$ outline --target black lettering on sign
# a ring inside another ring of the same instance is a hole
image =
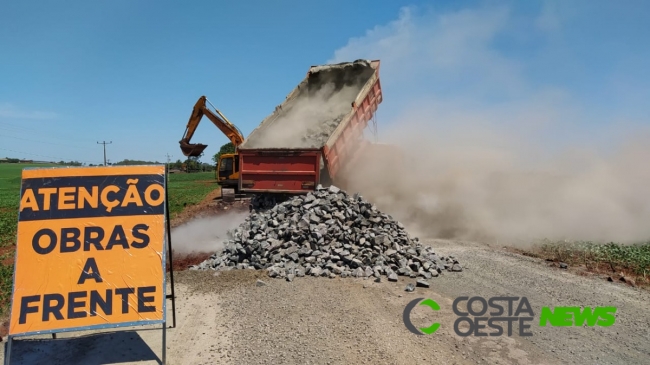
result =
[[[19,221],[44,220],[89,217],[117,216],[132,215],[162,215],[164,211],[164,175],[113,175],[111,176],[86,176],[24,179],[22,183],[21,208],[19,215]]]
[[[42,295],[25,296],[20,298],[19,324],[25,324],[29,322],[28,314],[36,318],[41,317],[42,322],[47,322],[53,319],[58,320],[84,318],[88,316],[109,316],[113,315],[114,294],[121,296],[121,314],[129,313],[129,295],[136,293],[137,305],[132,308],[137,313],[157,312],[155,305],[146,305],[155,301],[156,286],[147,286],[147,287],[106,289],[103,297],[97,290],[68,292],[67,294],[53,293]],[[67,310],[62,309],[67,305]],[[102,313],[98,313],[98,308]]]
[[[31,303],[40,301],[41,297],[40,295],[35,295],[31,296],[26,296],[21,298],[21,302],[19,320],[19,324],[25,324],[26,320],[27,314],[32,313],[37,313],[39,309],[38,310],[38,306],[30,306]]]
[[[44,228],[36,232],[32,240],[32,244],[34,251],[42,255],[48,254],[53,251],[57,244],[57,236],[55,232],[48,228]],[[47,244],[44,248],[41,244],[41,238],[46,237]]]
[[[77,292],[72,292],[68,293],[68,319],[83,318],[87,316],[87,313],[84,311],[74,311],[78,308],[82,308],[85,307],[85,302],[77,302],[76,299],[86,298],[88,292],[84,291]]]
[[[121,225],[116,225],[113,230],[110,237],[107,245],[106,250],[111,250],[115,244],[123,247],[125,249],[129,249],[127,238],[123,228]]]
[[[85,264],[77,284],[84,284],[87,279],[93,279],[99,283],[103,282],[97,266],[96,262],[94,258],[88,258]]]
[[[149,226],[145,224],[138,224],[133,227],[132,234],[134,238],[142,240],[141,242],[132,241],[131,246],[134,248],[144,248],[149,244],[150,240],[149,236],[141,231],[147,231],[149,228]]]
[[[117,295],[121,295],[122,299],[122,314],[124,314],[128,313],[128,307],[129,309],[128,302],[128,295],[131,294],[135,293],[135,289],[133,288],[119,288],[114,290]]]
[[[151,312],[155,312],[155,306],[148,306],[143,303],[153,302],[155,297],[151,296],[145,297],[145,293],[155,293],[157,287],[153,286],[146,287],[139,287],[137,291],[138,305],[138,313]]]
[[[85,227],[84,234],[84,251],[90,251],[90,245],[92,244],[96,250],[103,250],[101,242],[104,237],[104,230],[100,227],[95,227],[91,226],[89,227]]]
[[[126,229],[121,225],[116,225],[110,228],[110,235],[102,227],[92,226],[83,226],[83,234],[80,229],[75,227],[63,227],[57,233],[48,228],[44,228],[36,232],[32,240],[32,246],[35,252],[42,255],[46,255],[56,250],[62,253],[72,253],[80,250],[87,251],[95,250],[130,249],[130,248],[141,249],[147,247],[150,242],[150,238],[146,232],[149,228],[148,224],[139,223],[133,225],[132,229]],[[82,246],[80,237],[84,236],[84,243]],[[57,242],[60,242],[59,248],[57,249]],[[130,236],[125,233],[130,231]]]
[[[53,294],[45,294],[43,298],[43,306],[42,321],[46,322],[50,320],[50,315],[52,313],[57,320],[63,320],[64,318],[62,314],[61,315],[61,310],[65,304],[65,300],[62,294],[55,293]],[[55,304],[52,303],[54,300]]]
[[[99,306],[102,310],[105,315],[112,315],[112,307],[113,303],[112,298],[112,290],[107,288],[105,299],[102,298],[96,290],[91,291],[90,302],[90,316],[97,316],[97,306]]]
[[[60,249],[61,253],[72,252],[79,250],[81,243],[79,239],[81,233],[79,229],[80,228],[73,227],[69,228],[61,228],[61,247]]]

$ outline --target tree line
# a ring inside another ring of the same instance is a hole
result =
[[[235,146],[230,142],[221,146],[219,152],[212,156],[212,163],[201,162],[201,158],[204,156],[203,152],[200,156],[194,157],[190,157],[183,161],[179,159],[168,164],[168,169],[178,170],[188,172],[210,171],[214,171],[222,154],[235,153]],[[149,165],[162,163],[155,161],[137,160],[125,159],[116,163],[107,162],[107,165],[112,166]],[[103,166],[103,164],[87,164],[77,161],[60,161],[56,162],[49,162],[54,164],[68,166]],[[5,158],[0,160],[0,162],[7,163],[32,163],[32,160],[23,160],[16,158]]]

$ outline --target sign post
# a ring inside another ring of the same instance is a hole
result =
[[[155,324],[163,324],[163,364],[166,352],[166,275],[167,247],[172,248],[169,239],[165,165],[145,166],[93,167],[28,169],[23,170],[16,250],[15,268],[6,362],[10,360],[11,343],[14,336],[18,336]]]

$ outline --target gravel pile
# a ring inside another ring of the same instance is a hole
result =
[[[443,257],[436,255],[431,247],[422,245],[417,238],[411,238],[402,225],[357,194],[351,196],[333,185],[327,189],[319,186],[315,192],[291,198],[265,211],[252,213],[240,226],[229,233],[231,239],[225,242],[225,248],[200,264],[189,268],[195,270],[266,269],[270,277],[285,278],[290,281],[297,277],[308,275],[330,277],[373,277],[380,279],[382,275],[395,282],[400,275],[423,279],[418,282],[419,286],[429,286],[424,279],[436,277],[444,271],[462,271],[462,267],[453,256]]]
[[[259,194],[253,196],[250,201],[249,208],[250,212],[264,211],[272,208],[284,202],[289,199],[289,196],[282,194]]]

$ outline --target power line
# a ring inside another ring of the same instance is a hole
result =
[[[106,144],[112,144],[112,141],[108,142],[105,141],[101,142],[97,142],[97,144],[101,144],[103,145],[104,155],[104,166],[106,166],[107,165],[106,160]]]

